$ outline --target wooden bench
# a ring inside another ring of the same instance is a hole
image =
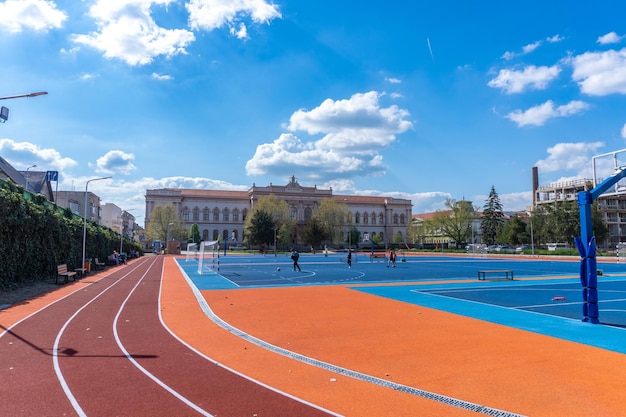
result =
[[[99,258],[94,258],[94,268],[95,270],[104,269],[105,265],[106,264],[101,262],[97,259]]]
[[[64,283],[67,283],[70,277],[75,280],[76,278],[77,273],[74,271],[68,271],[68,269],[67,264],[60,264],[62,265],[57,265],[57,276],[55,282],[56,283],[58,283],[58,279],[61,277],[65,278],[64,279]]]
[[[504,269],[494,269],[492,270],[479,270],[478,273],[478,279],[481,280],[485,280],[488,273],[489,274],[504,274],[504,278],[497,278],[500,279],[512,280],[514,279],[514,275],[512,270]]]
[[[374,262],[372,261],[377,258],[385,259],[387,258],[387,254],[385,253],[379,252],[375,252],[370,254],[370,262]]]

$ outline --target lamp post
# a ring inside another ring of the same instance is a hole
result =
[[[109,179],[113,177],[109,176],[107,177],[103,177],[91,179],[87,181],[85,186],[84,207],[84,224],[83,231],[82,254],[82,261],[81,268],[84,268],[85,263],[86,247],[86,236],[87,214],[87,199],[88,187],[89,183],[95,181]]]
[[[170,226],[174,224],[173,223],[169,223],[167,227],[166,238],[166,243],[165,248],[167,251],[168,247],[168,244],[170,236]]]
[[[25,191],[28,192],[29,178],[29,170],[32,168],[38,167],[36,166],[38,165],[34,164],[30,166],[26,169],[26,176],[25,187]]]
[[[33,93],[25,94],[10,96],[0,97],[0,100],[16,99],[19,98],[34,97],[49,94],[46,92],[37,92]],[[9,110],[7,107],[3,106],[0,109],[0,123],[5,123],[8,119],[9,114]]]
[[[531,212],[527,212],[529,219],[531,231],[531,253],[533,257],[534,255],[534,234],[533,229],[532,214]]]

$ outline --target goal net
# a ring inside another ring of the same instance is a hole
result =
[[[216,273],[219,269],[219,241],[216,240],[212,241],[204,241],[199,244],[198,261],[198,274],[202,275],[208,273]]]
[[[188,262],[193,259],[194,261],[198,256],[199,244],[197,243],[192,243],[188,244],[187,249],[186,262]]]

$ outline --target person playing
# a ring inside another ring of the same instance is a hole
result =
[[[390,251],[388,258],[387,266],[388,268],[391,264],[394,269],[396,266],[396,256],[395,249],[392,248]]]
[[[291,258],[293,261],[293,269],[295,273],[297,267],[297,269],[300,273],[301,271],[301,269],[298,263],[299,255],[299,254],[294,248],[292,251]]]
[[[348,267],[351,268],[352,259],[351,250],[351,249],[348,250],[347,261]]]

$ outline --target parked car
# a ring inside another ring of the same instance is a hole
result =
[[[235,244],[237,245],[233,245],[229,246],[229,249],[232,250],[247,250],[247,247],[242,245],[243,244]]]
[[[522,246],[518,246],[515,250],[517,253],[521,253],[527,250],[531,250],[531,246],[525,245],[520,245]]]

